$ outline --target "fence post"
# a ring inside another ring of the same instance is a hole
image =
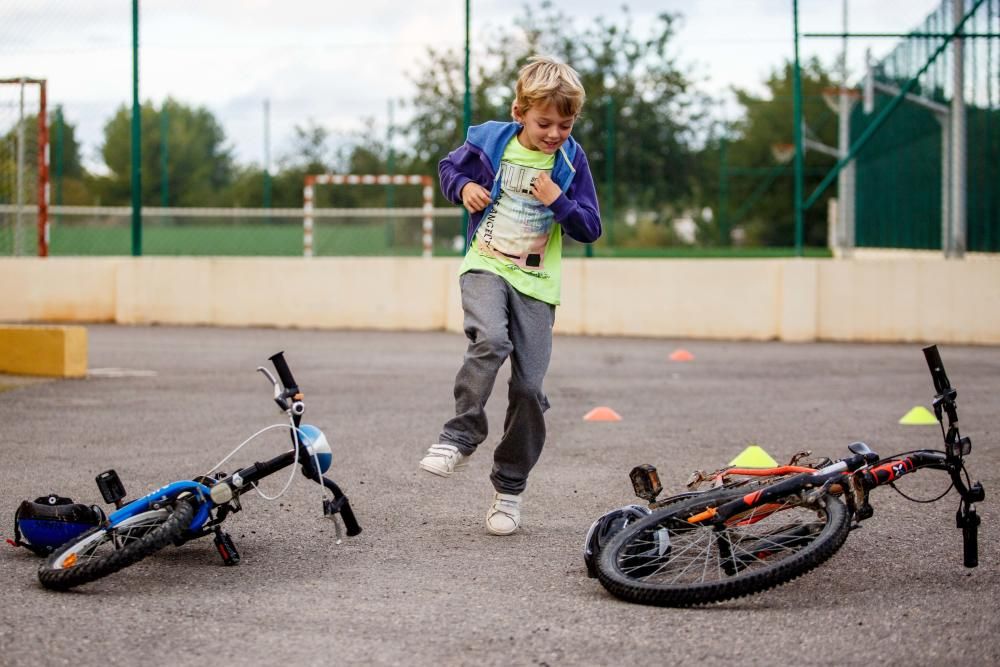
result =
[[[308,258],[313,256],[313,201],[315,177],[311,175],[306,175],[303,193],[303,256]]]
[[[133,96],[131,126],[131,194],[132,256],[142,256],[142,222],[141,201],[142,191],[141,168],[141,108],[139,94],[139,5],[138,0],[132,0],[132,50],[133,66],[132,70]]]
[[[430,176],[422,176],[421,180],[423,187],[423,210],[422,233],[423,251],[421,256],[428,258],[433,257],[433,180]]]
[[[39,181],[38,204],[38,256],[43,257],[48,256],[49,229],[48,213],[50,192],[49,175],[49,143],[47,113],[47,81],[43,79],[38,82],[40,89],[40,96],[38,126],[38,143]]]
[[[951,171],[952,185],[950,201],[952,214],[951,235],[947,257],[963,258],[966,247],[966,160],[967,148],[966,125],[966,111],[964,97],[964,46],[961,34],[963,23],[965,3],[953,0],[953,20],[957,34],[953,40],[953,93],[951,107]]]

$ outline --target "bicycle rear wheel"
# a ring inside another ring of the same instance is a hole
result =
[[[194,514],[194,506],[190,503],[181,499],[174,506],[143,512],[125,519],[112,526],[97,527],[55,550],[39,568],[38,577],[44,587],[55,590],[64,590],[93,581],[118,571],[139,561],[177,539],[190,524]]]
[[[612,540],[602,552],[598,565],[598,578],[609,592],[629,602],[662,606],[687,606],[731,599],[766,590],[791,580],[818,566],[836,552],[844,542],[849,530],[849,517],[842,500],[832,496],[826,496],[807,506],[791,499],[754,508],[729,520],[721,527],[689,523],[686,519],[709,507],[721,504],[717,498],[712,500],[696,498],[666,508],[629,526]]]

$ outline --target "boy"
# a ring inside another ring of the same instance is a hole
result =
[[[464,205],[471,215],[467,241],[470,245],[460,270],[460,283],[468,348],[455,382],[456,416],[445,424],[438,440],[420,462],[420,469],[449,478],[488,436],[485,406],[502,362],[511,357],[509,400],[502,437],[495,450],[491,481],[496,492],[485,519],[488,533],[509,536],[520,527],[521,494],[544,445],[546,431],[543,414],[550,404],[541,387],[550,359],[555,308],[560,302],[562,232],[583,243],[593,242],[601,235],[601,223],[592,176],[584,152],[570,134],[586,97],[577,73],[570,67],[549,58],[535,56],[520,70],[512,106],[513,122],[490,122],[470,128],[466,142],[438,163],[441,188],[448,200]]]

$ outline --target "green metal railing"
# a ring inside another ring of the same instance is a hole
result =
[[[807,33],[803,37],[847,37],[876,36],[904,38],[893,52],[873,67],[871,109],[856,107],[851,114],[850,149],[804,201],[797,188],[795,199],[797,229],[801,226],[802,212],[814,204],[846,165],[856,159],[856,196],[854,202],[856,246],[943,249],[948,256],[961,256],[965,250],[995,252],[1000,250],[1000,215],[995,184],[1000,181],[1000,48],[1000,0],[946,0],[915,30],[907,34]],[[796,159],[796,183],[801,182],[801,162]],[[801,126],[800,104],[796,104],[796,128]],[[800,35],[795,13],[796,54]],[[797,156],[801,149],[802,137],[796,133]]]

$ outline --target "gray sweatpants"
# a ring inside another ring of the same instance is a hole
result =
[[[470,455],[487,438],[488,428],[485,405],[492,391],[498,371],[508,356],[512,362],[503,435],[494,452],[494,465],[490,478],[497,492],[519,495],[525,488],[528,475],[540,456],[546,436],[544,413],[550,406],[541,386],[550,360],[555,306],[519,293],[503,277],[490,273],[473,271],[463,274],[460,279],[465,331],[469,344],[455,382],[456,416],[445,424],[440,436],[440,443],[455,445],[463,454]]]

